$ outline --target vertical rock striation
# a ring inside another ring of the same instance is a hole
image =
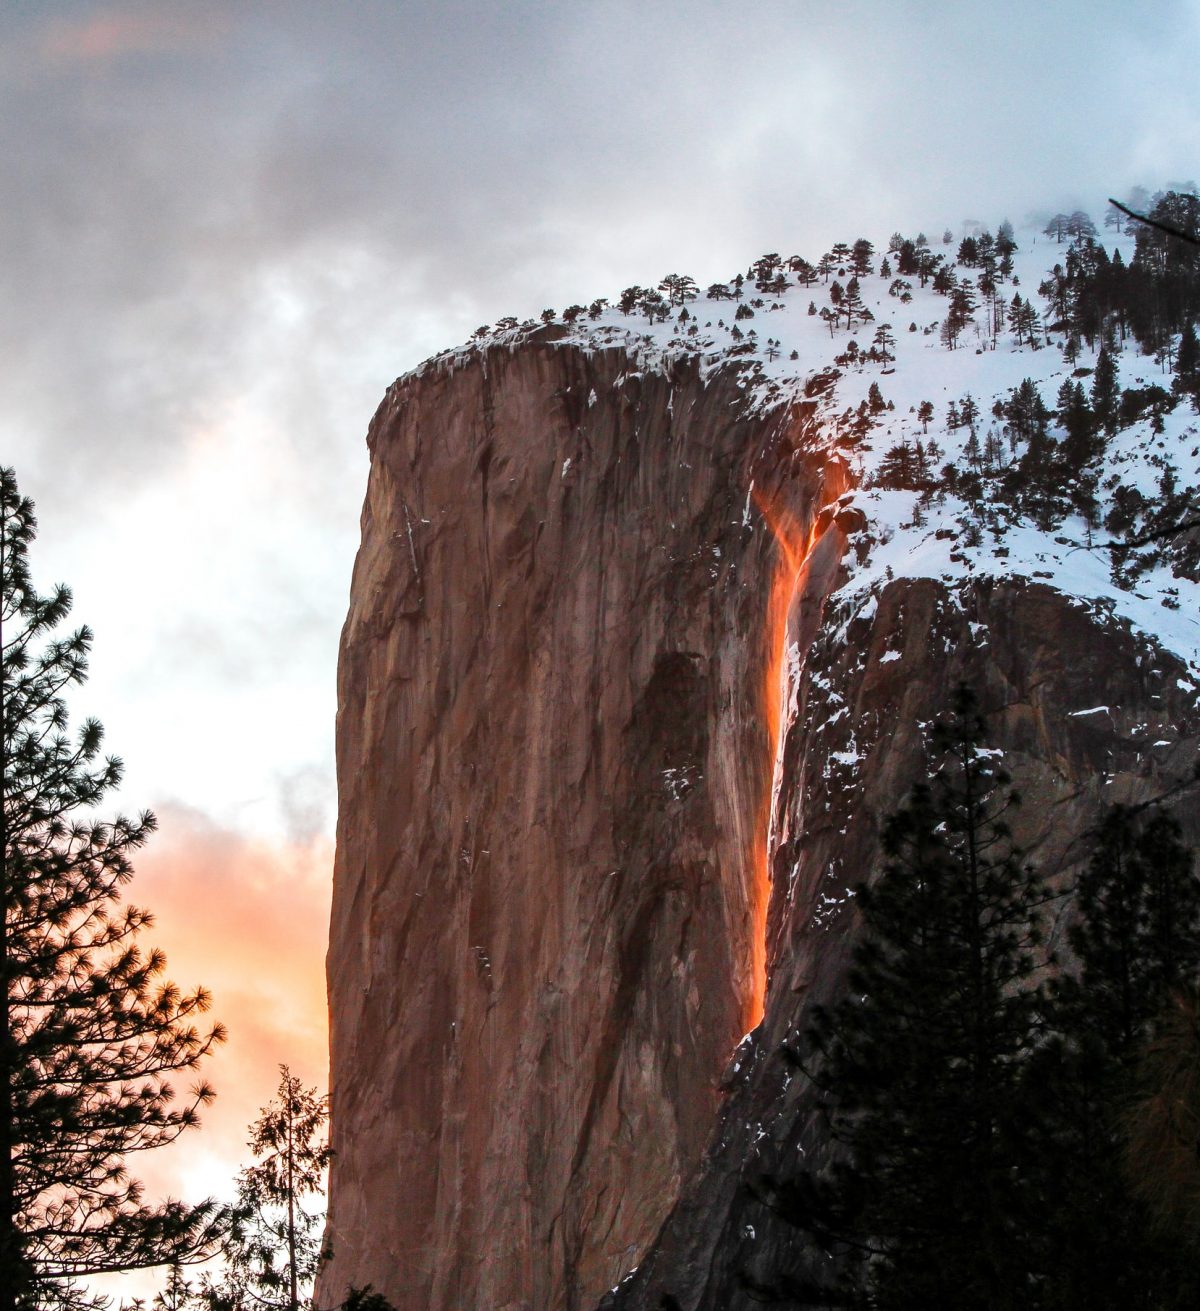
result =
[[[845,462],[822,448],[805,402],[768,421],[748,413],[732,370],[705,382],[694,360],[642,375],[622,349],[590,351],[552,340],[553,331],[516,351],[492,347],[398,381],[370,426],[371,471],[340,662],[338,725],[339,830],[328,968],[332,1034],[333,1165],[328,1229],[334,1252],[316,1291],[321,1306],[368,1282],[403,1311],[571,1311],[590,1306],[639,1259],[701,1156],[717,1109],[720,1071],[754,1015],[766,885],[752,858],[763,832],[773,755],[761,705],[769,658],[763,623],[780,553],[749,499],[752,484],[806,528],[845,487]]]

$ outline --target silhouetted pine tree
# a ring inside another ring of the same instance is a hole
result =
[[[1107,345],[1102,345],[1098,357],[1091,392],[1091,403],[1096,422],[1105,433],[1111,436],[1116,431],[1118,418],[1120,389],[1118,382],[1118,367],[1114,354]]]
[[[276,1099],[263,1108],[262,1116],[252,1127],[250,1145],[257,1162],[240,1172],[233,1228],[225,1247],[225,1271],[219,1279],[205,1278],[201,1301],[208,1311],[297,1311],[311,1306],[311,1287],[324,1253],[321,1240],[321,1216],[303,1207],[305,1198],[321,1192],[331,1151],[327,1142],[328,1100],[303,1084],[282,1065]]]
[[[1166,814],[1155,813],[1147,817],[1119,805],[1109,811],[1098,830],[1094,857],[1077,885],[1076,902],[1079,918],[1069,937],[1081,966],[1077,980],[1066,982],[1078,1026],[1082,1024],[1115,1062],[1127,1067],[1150,1035],[1153,1019],[1165,1009],[1171,990],[1193,983],[1200,971],[1200,883],[1193,874],[1191,854],[1182,842],[1178,824]]]
[[[875,886],[857,890],[863,923],[844,1000],[833,1012],[820,1012],[808,1036],[811,1068],[844,1155],[826,1183],[810,1186],[806,1204],[817,1228],[847,1253],[849,1282],[874,1308],[1027,1307],[1030,1294],[1023,1240],[1037,1203],[1025,1180],[1021,1074],[1040,1026],[1034,975],[1040,963],[1040,909],[1047,896],[1041,880],[1012,844],[1006,817],[1016,800],[995,754],[984,746],[984,725],[970,691],[959,689],[950,715],[932,733],[932,773],[884,828],[887,865]]]
[[[1068,478],[1077,479],[1087,464],[1103,452],[1103,439],[1097,440],[1098,428],[1082,384],[1068,379],[1062,384],[1058,396],[1058,420],[1065,433],[1061,448]]]
[[[1189,321],[1183,329],[1177,354],[1175,388],[1178,393],[1189,397],[1195,409],[1200,410],[1200,341],[1198,341],[1194,325]]]
[[[37,529],[31,501],[20,496],[12,469],[0,472],[0,711],[0,899],[0,1311],[49,1306],[66,1299],[76,1278],[194,1259],[210,1251],[224,1220],[214,1204],[148,1206],[128,1168],[131,1156],[166,1145],[198,1122],[198,1108],[214,1096],[205,1082],[176,1100],[172,1077],[193,1070],[224,1034],[219,1025],[203,1033],[194,1024],[210,1003],[203,988],[187,995],[162,978],[164,955],[138,946],[138,932],[152,922],[149,911],[120,903],[122,886],[133,876],[129,857],[156,825],[151,813],[104,822],[92,812],[121,779],[121,761],[100,758],[102,728],[89,719],[72,741],[62,690],[85,680],[91,633],[86,627],[58,638],[51,635],[71,610],[70,590],[60,585],[47,597],[33,591],[26,556]]]
[[[1029,1065],[1027,1102],[1040,1108],[1030,1119],[1045,1199],[1045,1224],[1034,1236],[1050,1306],[1069,1308],[1181,1308],[1197,1304],[1196,1261],[1154,1229],[1149,1212],[1125,1170],[1127,1126],[1135,1095],[1134,1073],[1174,992],[1195,980],[1200,964],[1200,891],[1176,822],[1159,812],[1149,817],[1119,805],[1108,812],[1096,832],[1094,854],[1078,883],[1069,941],[1079,963],[1078,972],[1058,978],[1049,991],[1048,1018],[1055,1035]]]

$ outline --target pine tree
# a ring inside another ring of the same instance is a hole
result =
[[[1081,963],[1078,987],[1071,990],[1081,1019],[1109,1055],[1124,1065],[1135,1059],[1151,1031],[1152,1020],[1165,1009],[1172,991],[1195,982],[1200,972],[1200,883],[1193,873],[1191,855],[1183,845],[1177,822],[1161,812],[1145,818],[1127,807],[1114,806],[1098,829],[1096,851],[1075,892],[1079,919],[1070,932],[1071,944]]]
[[[225,1247],[225,1271],[221,1280],[206,1279],[203,1296],[210,1311],[298,1311],[311,1305],[309,1291],[319,1265],[326,1255],[321,1242],[319,1214],[304,1209],[303,1199],[323,1191],[325,1171],[331,1154],[325,1135],[329,1101],[304,1085],[282,1065],[276,1099],[262,1109],[262,1117],[252,1126],[250,1146],[258,1162],[240,1172],[233,1230]]]
[[[151,1311],[186,1311],[195,1305],[191,1282],[185,1279],[181,1265],[173,1262],[168,1268],[166,1284],[162,1290],[153,1297],[151,1304]]]
[[[644,313],[651,324],[657,321],[665,321],[669,315],[671,307],[664,296],[658,290],[646,290],[641,297],[636,306]]]
[[[884,453],[875,476],[876,484],[890,489],[913,490],[918,488],[914,450],[906,440],[892,446]]]
[[[1177,392],[1190,398],[1194,408],[1200,411],[1200,344],[1193,324],[1189,320],[1183,329],[1176,359],[1176,377],[1174,386]]]
[[[1039,437],[1046,437],[1050,414],[1043,401],[1037,385],[1032,379],[1026,378],[1014,389],[1010,399],[1002,404],[1002,413],[1019,441],[1028,443]]]
[[[868,312],[861,296],[860,285],[857,277],[851,277],[846,287],[841,303],[841,310],[846,316],[846,326],[849,331],[854,325],[855,320],[866,321],[871,317]]]
[[[1067,220],[1066,229],[1067,234],[1075,240],[1086,239],[1094,239],[1097,234],[1097,230],[1089,215],[1082,211],[1077,210],[1072,213]]]
[[[957,277],[952,266],[941,263],[934,274],[932,284],[934,291],[947,296],[957,285]]]
[[[783,261],[779,253],[770,253],[761,257],[750,266],[747,276],[755,280],[759,289],[763,290],[766,284],[773,280]]]
[[[1002,469],[1005,465],[1004,446],[999,434],[993,426],[988,431],[983,446],[983,462],[985,470],[990,474],[994,474]]]
[[[934,277],[943,262],[943,256],[939,254],[935,255],[928,248],[924,248],[919,251],[917,272],[919,277],[920,285],[925,288],[931,278]]]
[[[979,417],[979,406],[969,391],[960,401],[959,410],[959,424],[970,428],[974,433]]]
[[[1093,854],[1075,889],[1075,919],[1067,936],[1080,965],[1077,974],[1061,976],[1052,987],[1047,1011],[1055,1036],[1031,1063],[1028,1081],[1043,1109],[1030,1121],[1041,1130],[1037,1147],[1046,1201],[1045,1249],[1040,1258],[1058,1305],[1083,1308],[1176,1307],[1195,1306],[1194,1263],[1178,1245],[1156,1239],[1150,1214],[1137,1196],[1152,1154],[1142,1156],[1130,1178],[1122,1169],[1125,1140],[1154,1139],[1154,1107],[1134,1100],[1135,1072],[1173,997],[1196,980],[1200,964],[1200,888],[1176,823],[1161,812],[1146,816],[1129,807],[1111,807],[1095,832]]]
[[[1035,973],[1041,963],[1039,918],[1047,891],[1011,841],[1006,816],[1016,801],[994,752],[985,747],[984,725],[971,692],[959,689],[952,712],[933,731],[931,777],[884,826],[886,866],[875,886],[857,889],[863,924],[843,1002],[833,1011],[818,1011],[802,1061],[811,1071],[844,1154],[826,1182],[810,1190],[809,1215],[814,1226],[843,1246],[859,1294],[873,1307],[1027,1307],[1030,1299],[1022,1237],[1037,1201],[1025,1183],[1022,1066],[1040,1036]]]
[[[647,294],[646,289],[636,284],[625,289],[621,294],[618,301],[618,306],[621,312],[626,315],[632,314]]]
[[[895,358],[895,339],[890,323],[882,323],[876,330],[874,335],[873,344],[878,352],[881,362],[885,364],[892,362]]]
[[[1103,443],[1096,441],[1097,425],[1081,383],[1066,379],[1060,388],[1057,400],[1058,420],[1065,433],[1061,449],[1066,465],[1066,474],[1077,478],[1088,462],[1102,452]]]
[[[1062,497],[1063,479],[1058,443],[1049,434],[1044,425],[1039,424],[1033,432],[1019,461],[1011,467],[1008,475],[1014,487],[1020,507],[1044,531],[1050,529],[1066,513]]]
[[[1102,345],[1098,356],[1091,392],[1091,403],[1096,422],[1107,435],[1115,434],[1118,419],[1120,390],[1118,382],[1118,366],[1114,355],[1107,345]]]
[[[1194,1270],[1200,1255],[1200,1012],[1195,987],[1175,991],[1159,1021],[1155,1035],[1138,1064],[1137,1093],[1125,1110],[1123,1166],[1135,1197],[1144,1205],[1151,1232],[1173,1251],[1181,1253]]]
[[[872,261],[874,254],[873,244],[865,238],[859,238],[853,244],[850,259],[850,266],[854,275],[859,278],[869,275],[872,271]]]
[[[982,473],[982,449],[975,429],[972,427],[969,431],[968,438],[963,448],[963,458],[967,465],[968,469],[977,474]]]
[[[668,304],[673,307],[695,299],[699,293],[695,280],[688,275],[667,274],[658,285],[658,290],[666,295]]]
[[[198,1109],[214,1096],[204,1082],[176,1103],[172,1077],[193,1070],[224,1035],[219,1025],[204,1033],[194,1024],[210,1003],[203,988],[187,995],[163,979],[164,955],[138,945],[138,933],[153,922],[148,910],[118,903],[132,873],[130,856],[156,826],[153,815],[101,821],[93,810],[121,780],[121,761],[100,758],[102,727],[90,719],[72,741],[62,690],[85,680],[92,635],[85,626],[62,638],[51,635],[71,610],[71,592],[61,584],[45,597],[33,590],[26,556],[37,527],[31,501],[20,496],[12,469],[0,469],[0,710],[0,828],[2,923],[0,938],[0,1311],[46,1306],[69,1298],[76,1278],[203,1258],[220,1234],[224,1217],[213,1204],[148,1206],[126,1163],[132,1155],[166,1145],[198,1122]]]
[[[1018,345],[1023,342],[1025,334],[1024,309],[1025,303],[1019,293],[1015,293],[1010,303],[1008,314],[1008,323],[1016,338]]]

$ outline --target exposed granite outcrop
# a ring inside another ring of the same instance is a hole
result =
[[[397,382],[369,430],[372,464],[340,664],[338,726],[339,830],[328,970],[332,1029],[333,1164],[328,1229],[335,1253],[319,1284],[317,1304],[331,1304],[348,1286],[370,1283],[404,1311],[564,1311],[587,1307],[639,1259],[702,1153],[718,1107],[718,1078],[760,1003],[765,880],[752,858],[763,831],[772,759],[761,703],[769,656],[763,626],[781,555],[749,496],[752,484],[804,527],[845,487],[845,462],[817,442],[806,403],[768,420],[747,413],[733,372],[704,382],[694,361],[642,376],[621,349],[593,352],[547,339],[511,351],[494,347]]]

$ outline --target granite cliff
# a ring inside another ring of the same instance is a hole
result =
[[[748,499],[752,482],[807,527],[846,486],[846,461],[822,448],[804,401],[772,420],[737,415],[737,388],[703,381],[693,363],[638,377],[623,350],[593,354],[548,341],[482,352],[462,366],[430,370],[391,389],[371,428],[372,471],[341,662],[338,725],[340,820],[329,968],[335,1117],[329,1285],[372,1282],[402,1308],[588,1307],[638,1259],[703,1148],[718,1104],[718,1079],[741,1035],[760,1018],[766,893],[762,860],[772,755],[763,697],[773,650],[764,633],[781,554]]]
[[[837,995],[854,932],[851,886],[877,864],[880,819],[899,803],[922,769],[922,732],[962,680],[975,686],[1025,799],[1018,836],[1045,868],[1068,880],[1080,857],[1075,839],[1110,801],[1155,797],[1188,773],[1197,745],[1195,609],[1179,608],[1177,575],[1148,572],[1135,590],[1110,584],[1106,562],[1019,518],[977,532],[980,509],[891,486],[878,476],[864,397],[873,378],[899,391],[905,360],[872,375],[830,367],[811,315],[795,320],[798,358],[683,328],[684,316],[634,335],[610,311],[595,324],[508,325],[403,377],[389,390],[370,428],[371,470],[339,670],[339,830],[329,961],[334,1159],[328,1228],[334,1254],[318,1285],[318,1305],[369,1282],[404,1311],[575,1311],[597,1307],[740,1308],[742,1278],[813,1259],[753,1196],[755,1175],[824,1149],[802,1086],[778,1055],[813,1003]],[[981,351],[942,353],[942,375],[987,390]],[[1133,430],[1112,460],[1128,469],[1156,458],[1150,429]],[[872,423],[916,432],[918,391]],[[914,337],[908,374],[929,385]],[[1001,382],[1031,367],[1027,352],[1000,373]]]

